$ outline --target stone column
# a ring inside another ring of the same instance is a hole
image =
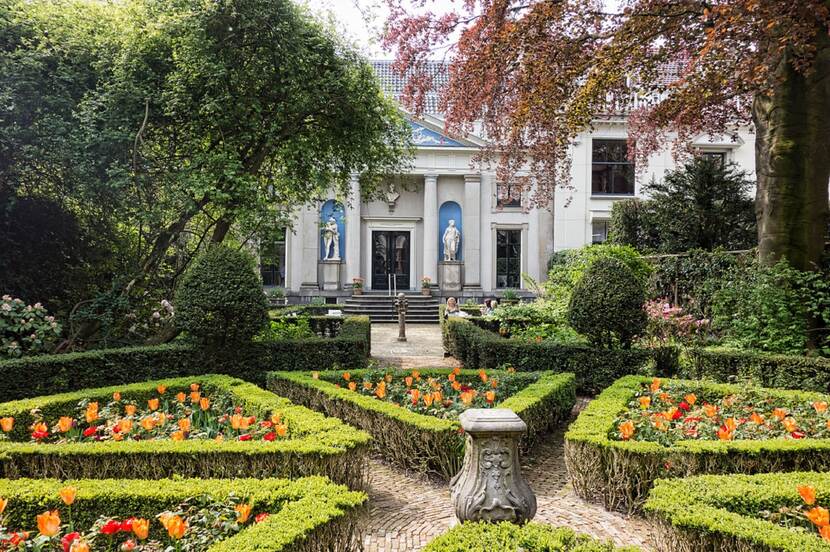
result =
[[[438,239],[437,174],[424,174],[424,199],[423,210],[424,232],[423,255],[423,275],[429,277],[433,283],[437,283]],[[420,274],[416,280],[420,281]]]
[[[481,289],[481,242],[480,238],[481,230],[481,216],[480,212],[481,206],[481,175],[478,173],[465,175],[465,183],[464,204],[462,208],[463,224],[462,242],[463,246],[464,276],[464,288],[469,289]]]
[[[535,496],[522,475],[518,449],[519,440],[527,429],[525,422],[510,409],[468,409],[461,414],[460,421],[467,437],[463,467],[451,482],[451,496],[458,521],[486,521],[491,522],[508,521],[520,524],[532,519],[536,512],[537,505]]]
[[[351,175],[350,194],[345,207],[345,237],[346,285],[350,286],[353,278],[361,277],[361,222],[360,218],[361,208],[361,194],[358,174]]]

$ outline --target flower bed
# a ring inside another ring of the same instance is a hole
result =
[[[760,388],[752,390],[732,385],[714,384],[680,380],[664,380],[652,389],[654,379],[628,375],[619,380],[585,408],[566,434],[565,458],[572,484],[578,495],[586,499],[601,502],[610,510],[638,511],[656,479],[700,474],[739,473],[830,469],[830,442],[828,438],[826,405],[829,397],[814,393]]]
[[[157,478],[174,475],[213,477],[266,476],[293,477],[316,474],[327,475],[336,481],[359,487],[363,482],[369,436],[336,420],[304,408],[246,382],[225,376],[200,376],[96,389],[0,404],[0,475],[9,478],[32,477],[82,478],[133,477]]]
[[[714,550],[797,552],[807,551],[830,552],[830,473],[797,472],[796,473],[717,476],[713,475],[699,476],[683,479],[661,480],[656,483],[645,505],[645,509],[657,527],[658,548],[663,551]]]
[[[14,547],[18,549],[73,552],[96,550],[146,551],[183,550],[211,552],[345,550],[356,540],[355,525],[366,499],[365,495],[334,484],[322,477],[309,477],[293,481],[277,479],[205,480],[201,479],[145,480],[79,480],[62,483],[56,480],[0,480],[0,511],[4,527],[0,530],[0,548]]]
[[[384,373],[366,370],[311,373],[275,372],[268,375],[268,388],[299,403],[342,419],[371,433],[376,450],[396,464],[449,479],[460,469],[463,454],[464,440],[457,417],[462,410],[471,407],[492,407],[513,409],[527,424],[526,447],[537,437],[567,417],[575,401],[574,375],[547,372],[512,374],[506,371],[463,371],[444,369],[423,369],[412,372]]]
[[[536,523],[531,523],[521,526],[506,522],[494,524],[484,522],[476,523],[467,522],[456,526],[444,534],[431,541],[423,552],[513,552],[517,550],[528,552],[545,551],[570,552],[635,552],[640,549],[636,547],[617,548],[612,543],[604,543],[585,535],[578,534],[567,528],[557,528]]]

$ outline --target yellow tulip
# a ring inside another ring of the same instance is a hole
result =
[[[277,412],[278,413],[273,413],[270,418],[270,421],[275,425],[279,424],[281,421],[281,413]]]
[[[132,525],[132,529],[134,533],[139,540],[143,540],[147,538],[149,533],[149,528],[150,522],[146,519],[139,518],[133,520]]]
[[[243,524],[249,519],[252,508],[250,504],[245,503],[243,504],[239,504],[235,506],[235,509],[238,523]]]
[[[14,417],[4,417],[0,419],[0,428],[4,432],[8,432],[12,431],[14,424]]]
[[[56,535],[60,532],[60,526],[61,522],[58,511],[54,510],[55,511],[48,511],[36,516],[38,529],[41,534],[48,537],[52,537]]]
[[[61,416],[58,422],[58,428],[61,433],[66,433],[72,429],[73,421],[72,417],[65,416]]]
[[[68,506],[73,504],[75,500],[77,491],[76,488],[69,486],[71,487],[65,487],[60,490],[59,493],[61,500]]]

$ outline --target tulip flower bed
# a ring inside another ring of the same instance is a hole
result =
[[[483,522],[475,523],[470,522],[457,525],[446,533],[432,540],[423,552],[514,552],[518,550],[529,552],[555,551],[561,552],[636,552],[640,549],[636,547],[627,547],[619,548],[608,542],[602,542],[587,536],[578,534],[567,528],[558,528],[536,523],[531,523],[521,526],[506,522],[496,524]]]
[[[335,419],[326,417],[248,383],[226,376],[199,376],[96,389],[16,401],[0,404],[0,473],[4,477],[114,478],[133,477],[159,478],[173,475],[214,477],[265,476],[293,477],[320,474],[359,488],[363,482],[369,436]]]
[[[565,457],[571,481],[577,494],[586,499],[602,502],[608,509],[632,512],[640,509],[656,479],[704,474],[746,473],[830,469],[830,414],[827,410],[828,397],[817,393],[744,387],[679,380],[657,380],[635,376],[627,376],[619,380],[585,408],[566,434]]]
[[[557,374],[550,372],[512,373],[505,371],[483,371],[439,369],[422,369],[409,372],[388,372],[373,370],[338,371],[303,373],[297,372],[274,372],[267,375],[269,389],[296,402],[345,420],[371,433],[376,450],[388,459],[401,466],[448,479],[459,470],[463,457],[464,439],[457,417],[466,408],[508,408],[516,412],[529,426],[524,445],[529,446],[536,437],[567,418],[575,402],[575,382],[573,374]]]
[[[0,480],[0,549],[66,552],[88,552],[92,550],[111,550],[149,552],[172,550],[223,552],[265,552],[319,550],[343,550],[356,539],[355,526],[366,499],[366,495],[334,484],[324,477],[309,477],[292,481],[281,479],[204,480],[200,479],[144,480],[81,480],[65,482],[54,480]]]
[[[656,536],[660,550],[671,552],[694,550],[741,550],[793,552],[830,552],[830,473],[797,472],[793,473],[718,476],[709,475],[657,481],[644,507],[658,529]]]

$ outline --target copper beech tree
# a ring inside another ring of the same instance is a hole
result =
[[[480,120],[492,145],[483,157],[498,160],[499,178],[515,178],[514,170],[525,164],[532,169],[534,196],[538,204],[549,204],[556,185],[569,181],[568,149],[576,136],[604,114],[629,113],[629,152],[642,167],[649,155],[671,142],[676,153],[682,155],[692,140],[700,135],[737,137],[738,127],[753,126],[756,134],[757,212],[760,256],[767,263],[786,257],[797,269],[810,270],[821,257],[828,220],[828,182],[830,178],[830,2],[823,0],[623,0],[607,3],[600,0],[458,0],[440,11],[434,0],[387,0],[390,10],[384,45],[397,50],[396,69],[410,75],[404,98],[416,113],[423,107],[424,93],[436,84],[427,62],[443,49],[448,57],[447,82],[440,92],[448,131],[465,132]]]

